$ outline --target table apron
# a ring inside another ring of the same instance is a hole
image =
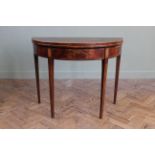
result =
[[[119,56],[121,53],[121,46],[110,47],[104,48],[84,49],[74,49],[58,48],[54,48],[43,46],[34,45],[34,54],[35,54],[42,57],[48,58],[48,51],[51,51],[51,54],[53,59],[64,60],[94,60],[110,58]]]

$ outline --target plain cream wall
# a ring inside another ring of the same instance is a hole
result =
[[[155,78],[155,27],[94,27],[87,27],[0,27],[0,78],[15,78],[19,79],[26,78],[34,78],[33,50],[31,40],[32,37],[124,37],[123,53],[121,67],[121,78]],[[75,62],[69,61],[56,61],[55,72],[56,78],[100,78],[100,61],[79,61]],[[48,78],[47,69],[47,60],[41,57],[40,62],[40,73],[42,78]],[[109,75],[112,79],[114,77],[115,61],[114,59],[109,62]]]

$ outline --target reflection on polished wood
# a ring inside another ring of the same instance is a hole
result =
[[[49,92],[49,85],[48,80],[41,80],[42,86],[41,84],[42,104],[36,104],[37,94],[35,94],[35,80],[0,80],[0,128],[155,128],[155,80],[120,80],[119,85],[119,89],[118,100],[117,104],[113,104],[113,97],[114,80],[107,80],[106,107],[105,115],[102,119],[98,119],[98,113],[100,102],[100,80],[55,80],[55,114],[56,116],[54,120],[50,118],[51,113],[49,97],[48,90]]]

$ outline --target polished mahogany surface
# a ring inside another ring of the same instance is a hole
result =
[[[34,44],[38,45],[54,47],[65,48],[101,48],[108,47],[117,46],[121,45],[123,41],[122,38],[33,38],[32,40]]]
[[[104,59],[108,57],[109,58],[115,57],[121,54],[121,48],[122,42],[123,42],[121,38],[35,38],[32,40],[35,48],[34,53],[39,56],[43,57],[48,58],[48,51],[50,50],[52,54],[52,58],[54,59],[65,60],[100,60]]]

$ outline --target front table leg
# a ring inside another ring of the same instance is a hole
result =
[[[121,56],[119,55],[116,59],[116,68],[115,81],[114,95],[114,99],[113,103],[116,104],[117,96],[118,88],[119,74],[120,70],[120,66]]]
[[[108,59],[103,59],[102,62],[102,70],[101,85],[101,92],[100,107],[100,111],[99,118],[102,118],[103,116],[104,107],[105,103],[105,99],[106,85],[107,74],[108,64]]]
[[[34,55],[34,59],[35,69],[36,83],[37,91],[38,103],[42,102],[40,100],[40,88],[39,75],[39,68],[38,57],[35,53]]]
[[[49,54],[48,57],[48,61],[49,75],[49,85],[50,97],[51,111],[51,117],[54,118],[54,60],[51,56],[51,54]]]

